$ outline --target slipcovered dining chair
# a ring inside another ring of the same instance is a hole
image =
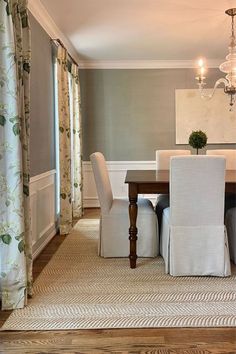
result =
[[[165,262],[165,268],[166,272],[174,276],[198,276],[205,275],[222,276],[227,276],[231,274],[227,233],[224,224],[224,202],[225,180],[225,158],[214,156],[188,156],[186,157],[175,157],[171,158],[170,178],[170,207],[164,210],[163,215],[160,250]]]
[[[225,157],[226,159],[226,170],[236,170],[236,149],[219,149],[215,150],[207,150],[206,153],[208,155],[220,155]],[[225,194],[225,215],[230,208],[235,207],[236,207],[236,195],[233,193],[228,192],[228,193]]]
[[[206,155],[217,155],[224,156],[226,159],[226,170],[236,170],[236,149],[216,149],[212,150],[208,150],[206,151]]]
[[[185,155],[191,155],[191,151],[182,149],[183,150],[176,150],[172,149],[174,150],[156,150],[156,170],[169,170],[170,168],[170,158],[174,156]]]
[[[227,211],[225,219],[225,223],[227,230],[229,245],[230,258],[235,265],[236,263],[236,207],[232,207],[234,208],[231,208]]]
[[[236,264],[236,194],[229,192],[225,194],[225,224],[227,229],[229,244],[230,259]],[[207,150],[206,154],[209,155],[221,155],[225,157],[226,159],[226,169],[229,170],[236,170],[236,149],[217,149],[215,150]]]
[[[183,150],[156,150],[156,170],[158,171],[165,170],[169,170],[170,168],[170,158],[174,156],[185,155],[191,155],[191,151],[189,150],[185,150],[181,149]],[[158,221],[159,231],[161,230],[162,216],[163,210],[168,207],[169,207],[169,195],[167,194],[159,194],[156,201],[156,205],[155,209],[157,216]]]
[[[101,209],[100,224],[100,232],[99,255],[103,257],[128,257],[129,253],[129,228],[130,224],[129,219],[129,203],[128,199],[117,199],[113,198],[113,195],[105,159],[103,155],[99,152],[95,152],[90,157],[95,180],[96,187]],[[137,226],[138,230],[137,253],[138,257],[156,257],[159,253],[159,247],[158,226],[156,216],[152,204],[149,199],[141,198],[138,201],[138,207]]]

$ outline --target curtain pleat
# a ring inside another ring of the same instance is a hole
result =
[[[67,63],[68,59],[68,55],[66,50],[61,46],[59,46],[57,56],[57,69],[58,91],[58,106],[59,128],[59,153],[60,175],[60,234],[68,234],[72,227],[72,206],[71,183],[71,136],[70,113],[69,81]]]
[[[82,184],[82,137],[81,128],[80,91],[79,77],[78,66],[72,63],[71,72],[71,83],[72,105],[72,112],[71,116],[73,120],[72,122],[73,126],[73,145],[72,149],[73,157],[73,177],[72,175],[73,181],[72,185],[73,193],[73,205],[72,203],[73,211],[73,218],[79,218],[83,215],[83,211]]]

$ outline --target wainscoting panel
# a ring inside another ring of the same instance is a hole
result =
[[[142,170],[144,169],[149,170],[153,170],[156,168],[155,161],[107,161],[107,165],[111,183],[114,197],[119,198],[128,198],[128,186],[124,183],[127,170]],[[84,188],[83,195],[84,207],[99,207],[99,203],[97,195],[96,189],[91,163],[88,161],[84,161],[83,164]],[[141,195],[150,199],[154,204],[156,199],[156,195]]]
[[[45,173],[35,176],[30,179],[30,201],[32,216],[31,225],[33,245],[33,258],[34,260],[37,256],[56,233],[56,220],[55,203],[56,199],[55,192],[55,182],[56,170],[52,170]]]

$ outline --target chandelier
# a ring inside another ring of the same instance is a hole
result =
[[[202,98],[207,99],[211,99],[213,96],[217,87],[221,84],[225,85],[224,86],[224,92],[229,95],[230,99],[230,111],[235,103],[236,85],[236,42],[234,30],[234,17],[236,14],[236,8],[232,8],[225,11],[227,15],[231,16],[231,32],[229,48],[229,53],[226,57],[226,61],[220,64],[219,68],[221,72],[227,74],[225,78],[221,78],[217,80],[214,86],[213,90],[211,94],[204,94],[204,87],[206,84],[204,80],[206,79],[205,74],[206,70],[203,59],[199,59],[198,66],[199,66],[197,79],[200,92]]]

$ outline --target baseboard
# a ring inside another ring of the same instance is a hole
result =
[[[84,198],[83,203],[84,208],[99,208],[100,206],[100,202],[99,204],[98,198]]]
[[[33,246],[33,260],[35,260],[42,251],[51,240],[57,233],[58,231],[55,226],[56,225],[52,225],[52,227],[42,236],[40,238]]]

